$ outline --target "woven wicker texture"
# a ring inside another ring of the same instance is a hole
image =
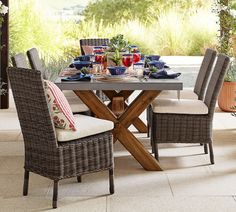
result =
[[[212,71],[212,67],[216,57],[216,51],[211,49],[207,49],[204,56],[199,72],[195,83],[194,92],[195,93],[198,95],[198,99],[201,100],[203,100],[206,90],[207,85],[210,75],[210,74]],[[148,122],[150,126],[151,124],[150,122],[152,121],[150,117],[151,115],[151,107],[150,105],[147,109],[147,122]]]
[[[26,56],[22,53],[19,53],[15,55],[16,56],[11,57],[12,63],[14,67],[25,68],[29,68],[29,66],[27,62]]]
[[[29,60],[30,65],[32,69],[41,71],[42,75],[44,79],[47,79],[47,76],[46,71],[43,65],[42,61],[39,56],[38,50],[36,48],[32,48],[27,51],[27,56]]]
[[[229,63],[229,59],[226,55],[219,54],[214,70],[210,79],[204,101],[207,106],[209,110],[208,114],[204,115],[176,114],[155,113],[151,112],[150,116],[151,132],[151,140],[152,144],[165,143],[207,143],[212,144],[212,121],[216,102],[223,80],[225,74]],[[212,160],[213,162],[213,151],[210,151]]]
[[[216,57],[216,51],[211,49],[207,49],[204,56],[196,81],[194,88],[194,92],[198,95],[198,99],[201,100],[203,100],[206,89],[207,83],[209,79],[209,78],[212,68],[214,62]]]
[[[112,132],[107,132],[77,140],[58,144],[56,139],[54,126],[51,118],[46,99],[44,89],[41,73],[40,71],[18,68],[9,68],[8,73],[19,118],[24,139],[25,151],[25,169],[49,178],[55,180],[82,175],[86,173],[95,172],[113,168]]]
[[[96,46],[107,45],[109,43],[109,39],[107,38],[92,38],[88,39],[82,39],[80,40],[80,44],[81,54],[84,55],[85,55],[85,53],[82,47],[83,45],[92,46]]]

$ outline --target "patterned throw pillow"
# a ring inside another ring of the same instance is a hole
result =
[[[69,104],[67,100],[62,92],[54,83],[47,80],[45,80],[45,86],[46,94],[50,111],[55,127],[58,128],[76,131],[75,124],[75,119],[72,112]]]

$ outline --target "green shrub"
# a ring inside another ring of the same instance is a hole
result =
[[[29,0],[10,0],[11,9],[10,12],[10,54],[12,55],[21,52],[25,52],[32,47],[36,47],[45,61],[47,69],[56,74],[65,66],[69,64],[73,57],[80,55],[79,39],[83,38],[106,37],[110,38],[118,34],[122,34],[128,39],[131,44],[135,44],[139,46],[142,53],[147,54],[176,55],[199,55],[204,53],[205,48],[215,46],[217,33],[215,20],[207,8],[205,1],[197,1],[200,9],[194,11],[196,5],[192,6],[190,2],[197,2],[195,1],[188,1],[182,0],[178,2],[178,9],[173,8],[174,0],[169,1],[160,14],[156,10],[157,17],[149,19],[149,21],[145,21],[136,16],[131,19],[121,17],[114,21],[106,22],[102,19],[98,21],[94,16],[78,23],[72,20],[68,21],[64,21],[57,18],[39,1]],[[157,1],[164,6],[166,1]],[[150,10],[154,8],[148,7]],[[153,11],[148,14],[153,14]],[[114,17],[110,14],[113,19]]]

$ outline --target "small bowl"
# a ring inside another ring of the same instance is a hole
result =
[[[126,67],[120,66],[115,66],[113,67],[114,66],[106,68],[108,69],[111,75],[121,75],[125,73],[126,69]]]
[[[159,61],[159,60],[161,56],[159,55],[149,55],[145,57],[151,61]]]
[[[156,67],[158,69],[163,69],[165,65],[165,62],[159,61],[150,61],[152,62],[148,62],[148,65],[151,67]]]
[[[74,61],[73,63],[74,67],[78,70],[82,69],[84,67],[92,67],[92,62],[88,61]]]

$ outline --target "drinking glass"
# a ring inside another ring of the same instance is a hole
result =
[[[122,57],[122,62],[125,67],[127,67],[128,70],[131,65],[132,65],[133,61],[133,54],[123,54]]]
[[[140,52],[137,52],[133,53],[133,62],[136,63],[140,61],[141,59],[141,53]]]

